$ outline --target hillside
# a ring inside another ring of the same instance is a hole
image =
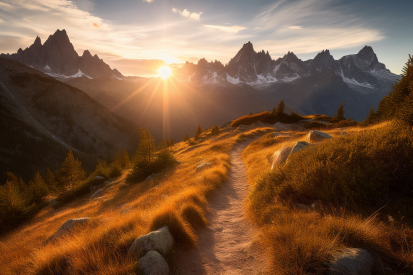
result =
[[[359,171],[354,183],[361,192],[339,196],[340,188],[332,191],[333,200],[308,193],[307,189],[327,195],[320,189],[295,184],[307,174],[305,184],[321,184],[319,173],[310,165],[313,158],[322,160],[325,153],[335,155],[335,148],[344,155],[348,150],[358,164],[357,148],[353,144],[357,139],[359,148],[365,147],[365,140],[370,140],[374,149],[378,142],[411,148],[406,132],[399,126],[387,122],[383,124],[367,127],[340,128],[323,131],[334,138],[321,141],[312,141],[315,150],[308,149],[298,152],[292,160],[276,169],[271,169],[273,159],[280,148],[293,145],[298,141],[308,141],[309,130],[277,130],[274,126],[257,123],[249,126],[232,127],[223,124],[217,136],[209,132],[202,133],[199,139],[177,144],[170,148],[178,163],[140,182],[126,182],[128,170],[124,171],[124,175],[99,184],[94,189],[104,190],[94,199],[89,198],[94,191],[76,199],[69,204],[55,207],[51,205],[42,210],[35,218],[17,231],[0,238],[2,254],[7,256],[2,259],[2,273],[53,274],[71,273],[128,274],[133,271],[140,275],[136,262],[137,258],[128,256],[128,249],[136,238],[167,225],[174,239],[174,252],[165,255],[171,274],[186,274],[191,271],[209,274],[238,270],[243,274],[254,274],[258,271],[271,274],[276,270],[281,270],[281,274],[311,274],[325,270],[342,249],[364,248],[372,257],[374,274],[408,274],[412,271],[411,248],[409,239],[413,236],[413,232],[408,226],[411,221],[408,209],[401,206],[411,204],[411,196],[394,189],[390,194],[387,207],[383,209],[383,192],[371,192],[369,182],[363,185],[364,173],[375,172],[365,167]],[[67,219],[87,217],[91,220],[75,232],[76,238],[69,235],[60,243],[42,244],[45,240],[57,230]],[[295,169],[291,175],[297,178],[281,189],[274,189],[276,173]],[[397,166],[387,168],[381,172],[391,171],[396,167],[402,168],[405,160],[397,153],[401,150],[395,149],[394,154],[386,156]],[[339,170],[343,171],[342,178],[356,168],[350,163],[345,166],[340,165]],[[249,230],[261,232],[256,244]],[[367,195],[372,204],[356,204]],[[247,220],[243,219],[245,202],[247,207]],[[388,145],[376,150],[389,150]],[[334,173],[329,176],[334,183]],[[399,174],[390,181],[397,181]],[[245,166],[241,162],[241,151]],[[330,157],[330,163],[337,161]],[[303,165],[295,165],[299,160]],[[338,184],[346,183],[338,179]],[[207,208],[215,210],[208,213]],[[258,247],[267,247],[265,251]],[[356,203],[354,208],[350,201]],[[248,192],[248,181],[251,186]]]
[[[28,175],[33,176],[37,170],[43,170],[47,167],[54,169],[64,158],[70,148],[84,160],[89,159],[87,167],[92,168],[92,163],[96,163],[97,159],[101,158],[105,159],[111,157],[123,148],[130,151],[136,149],[137,139],[137,125],[112,113],[81,91],[20,63],[6,59],[0,58],[0,84],[2,111],[2,124],[6,130],[2,134],[3,141],[2,146],[2,165],[1,178],[3,179],[7,170],[22,176]],[[22,165],[22,159],[33,164],[26,166]]]

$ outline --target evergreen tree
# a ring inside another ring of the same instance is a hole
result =
[[[48,167],[47,169],[45,178],[45,182],[49,190],[53,191],[53,192],[57,191],[58,188],[55,175],[54,174]]]
[[[47,186],[45,181],[38,171],[33,180],[29,182],[29,186],[30,194],[32,198],[31,201],[37,203],[41,202],[46,195],[48,194],[49,190]]]
[[[123,148],[121,154],[121,160],[120,164],[122,169],[127,169],[125,168],[129,167],[130,163],[130,157],[128,152]]]
[[[183,140],[184,142],[189,141],[189,137],[187,133],[186,133]]]
[[[74,188],[82,181],[86,178],[86,174],[84,170],[82,169],[81,162],[77,159],[75,159],[73,154],[71,150],[69,150],[69,152],[65,160],[62,164],[58,172],[59,176],[59,180],[64,187],[69,187],[71,191],[74,191]]]
[[[253,115],[252,112],[251,110],[249,115],[252,116]]]
[[[276,112],[278,114],[283,114],[284,112],[285,107],[284,98],[283,100],[279,102]]]
[[[370,110],[369,114],[365,121],[364,120],[364,124],[368,125],[374,123],[376,119],[376,115],[377,116],[373,109],[373,106]]]
[[[219,126],[214,126],[212,129],[211,133],[213,134],[211,135],[218,135],[220,130]]]
[[[345,112],[343,107],[343,103],[342,103],[337,110],[337,113],[335,117],[332,117],[338,122],[344,120],[345,120],[344,114]]]
[[[199,137],[202,133],[202,129],[200,125],[198,125],[198,126],[195,133],[195,140],[199,138]]]
[[[154,158],[155,153],[156,149],[155,144],[155,140],[154,138],[147,129],[141,129],[139,133],[140,141],[136,154],[136,158],[137,157],[139,162],[144,163],[150,163]]]
[[[23,181],[15,176],[12,172],[7,172],[6,178],[7,178],[5,185],[1,186],[0,193],[1,193],[0,200],[1,209],[2,215],[15,216],[23,213],[26,207],[27,203],[25,197],[26,193],[25,190],[27,189],[22,189],[22,185],[27,188]]]
[[[274,106],[271,112],[271,115],[275,116],[277,112],[277,110],[275,106]]]

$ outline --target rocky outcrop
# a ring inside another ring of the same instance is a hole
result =
[[[143,257],[138,260],[138,268],[140,272],[140,274],[145,275],[168,275],[169,273],[169,267],[162,255],[155,251],[150,251]]]
[[[95,192],[93,194],[90,199],[92,200],[96,198],[101,197],[103,193],[103,189],[100,189]]]
[[[313,145],[307,142],[302,141],[298,141],[293,147],[286,161],[287,163],[289,160],[291,155],[295,153],[305,149],[310,146],[312,146]]]
[[[133,257],[140,257],[144,255],[150,251],[156,251],[160,253],[165,256],[172,250],[173,244],[173,238],[169,231],[168,227],[165,226],[158,230],[150,233],[139,238],[134,241],[129,249],[129,254]]]
[[[76,227],[87,224],[90,220],[90,218],[84,217],[85,218],[81,218],[71,219],[67,221],[51,236],[44,242],[47,243],[53,242],[72,232]]]
[[[320,142],[325,139],[332,138],[332,136],[326,133],[318,131],[312,130],[312,132],[311,130],[307,136],[307,141],[313,143]]]
[[[285,147],[284,147],[274,152],[274,153],[272,157],[273,161],[272,162],[271,170],[273,170],[276,166],[280,164],[285,163],[292,149],[292,147],[287,147],[289,146]]]
[[[357,248],[348,248],[336,252],[333,256],[334,259],[329,263],[329,268],[332,275],[370,275],[373,265],[374,261],[372,257],[369,252],[363,249]]]

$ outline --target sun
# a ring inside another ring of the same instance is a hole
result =
[[[171,74],[172,73],[170,68],[167,66],[162,66],[158,71],[160,77],[162,77],[164,79],[168,78]]]

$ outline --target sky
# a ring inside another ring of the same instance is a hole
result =
[[[372,46],[380,62],[384,63],[393,73],[400,74],[409,54],[413,54],[413,0],[257,0],[68,0],[0,0],[0,53],[13,53],[32,44],[37,35],[43,42],[58,29],[65,29],[76,50],[80,55],[87,49],[96,54],[112,67],[117,69],[126,75],[144,75],[151,74],[151,70],[144,70],[152,64],[159,66],[161,60],[170,63],[196,62],[202,57],[210,61],[219,60],[225,64],[237,53],[244,43],[251,41],[256,51],[264,50],[269,52],[273,59],[281,57],[289,51],[293,52],[302,60],[312,59],[319,52],[328,48],[336,60],[347,54],[355,54],[366,45]]]

